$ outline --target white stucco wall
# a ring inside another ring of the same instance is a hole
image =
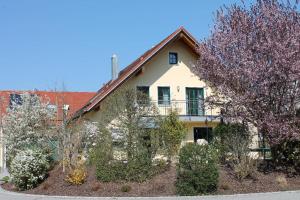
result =
[[[171,101],[186,101],[186,88],[204,88],[204,95],[205,97],[211,94],[211,89],[207,87],[204,81],[199,80],[199,77],[194,74],[191,70],[191,66],[196,62],[197,57],[191,49],[182,41],[178,41],[172,44],[171,44],[164,49],[149,62],[144,65],[143,71],[141,74],[129,80],[127,84],[132,87],[141,86],[149,86],[150,98],[155,101],[159,100],[158,99],[158,87],[170,87],[170,95]],[[169,63],[169,52],[178,52],[178,64],[173,65]],[[214,109],[212,113],[210,109],[206,109],[206,113],[217,115],[220,110]],[[179,105],[179,107],[185,108]],[[185,110],[182,110],[184,114]]]
[[[154,101],[158,101],[158,87],[170,87],[170,95],[171,101],[186,101],[186,88],[204,88],[204,98],[210,95],[212,91],[206,84],[206,83],[198,78],[190,69],[197,59],[197,55],[193,52],[191,48],[182,41],[179,40],[172,43],[167,46],[150,60],[150,61],[143,66],[142,72],[132,77],[119,88],[128,87],[136,88],[138,86],[149,86],[150,98]],[[188,130],[188,134],[185,141],[193,142],[193,127],[203,127],[207,126],[214,127],[218,123],[210,123],[206,125],[203,120],[196,122],[187,122]],[[101,114],[101,110],[97,111],[88,112],[85,117],[93,121],[97,121],[97,120]],[[178,64],[169,64],[169,52],[176,52],[178,55]],[[218,115],[220,110],[216,109],[210,110],[212,109],[206,107],[205,114],[210,115]],[[181,109],[179,114],[186,114],[185,107],[185,102],[181,102],[183,106],[178,105]],[[165,107],[157,107],[160,109],[165,109]]]

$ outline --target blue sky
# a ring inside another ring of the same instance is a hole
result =
[[[122,69],[149,48],[159,42],[176,29],[182,25],[200,41],[208,36],[213,24],[213,13],[224,4],[231,4],[240,0],[125,0],[14,0],[0,0],[0,90],[8,89],[23,90],[39,89],[40,90],[61,89],[63,82],[68,91],[96,91],[111,77],[110,66],[110,58],[113,53],[117,53],[119,60],[119,67]]]

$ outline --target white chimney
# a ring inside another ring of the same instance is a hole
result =
[[[117,55],[115,54],[113,54],[111,58],[111,66],[112,80],[114,80],[118,78],[118,62]]]

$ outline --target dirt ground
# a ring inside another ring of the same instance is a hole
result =
[[[44,182],[34,189],[26,191],[24,193],[52,195],[73,196],[115,196],[113,197],[122,196],[169,196],[176,195],[175,187],[174,184],[176,180],[176,171],[175,167],[171,167],[168,171],[154,177],[146,182],[140,183],[133,182],[127,183],[123,182],[109,183],[98,182],[95,175],[95,168],[93,167],[88,168],[88,172],[89,174],[85,183],[79,186],[71,185],[64,181],[64,177],[62,174],[62,169],[57,166],[49,173],[49,177]],[[221,166],[220,171],[219,186],[216,194],[230,194],[245,193],[270,192],[288,190],[300,190],[300,177],[287,178],[284,174],[278,172],[274,172],[267,174],[257,172],[255,176],[246,179],[242,181],[237,180],[232,170]],[[7,190],[16,191],[13,185],[9,184],[4,184],[2,187]],[[126,193],[120,189],[125,185],[129,185],[132,189]],[[278,177],[285,177],[287,182],[278,183]]]

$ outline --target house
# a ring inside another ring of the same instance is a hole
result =
[[[205,81],[196,76],[191,69],[196,62],[199,55],[197,51],[198,42],[185,28],[181,27],[164,39],[159,43],[143,54],[123,70],[118,73],[117,59],[116,55],[113,55],[111,68],[112,74],[111,80],[102,87],[93,98],[90,99],[80,110],[75,113],[74,118],[80,117],[92,121],[97,121],[101,115],[101,105],[106,99],[110,95],[115,91],[120,90],[124,87],[129,87],[134,88],[148,95],[153,102],[158,108],[161,115],[167,115],[172,108],[176,108],[179,113],[179,118],[185,123],[188,128],[188,134],[183,142],[193,142],[199,139],[205,139],[210,141],[212,137],[212,130],[220,121],[219,117],[220,113],[219,109],[209,107],[204,105],[203,99],[211,94],[212,90]]]
[[[2,120],[6,113],[7,109],[11,106],[13,102],[21,104],[22,102],[22,93],[28,93],[32,94],[37,95],[46,102],[49,102],[49,108],[54,109],[56,114],[56,119],[55,121],[56,125],[61,125],[63,118],[63,110],[62,112],[63,107],[68,110],[67,113],[67,117],[71,116],[79,109],[91,98],[97,93],[93,92],[67,92],[45,91],[15,91],[9,90],[5,91],[0,91],[0,169],[5,169],[5,148],[2,141],[2,134],[4,134],[2,131]]]

